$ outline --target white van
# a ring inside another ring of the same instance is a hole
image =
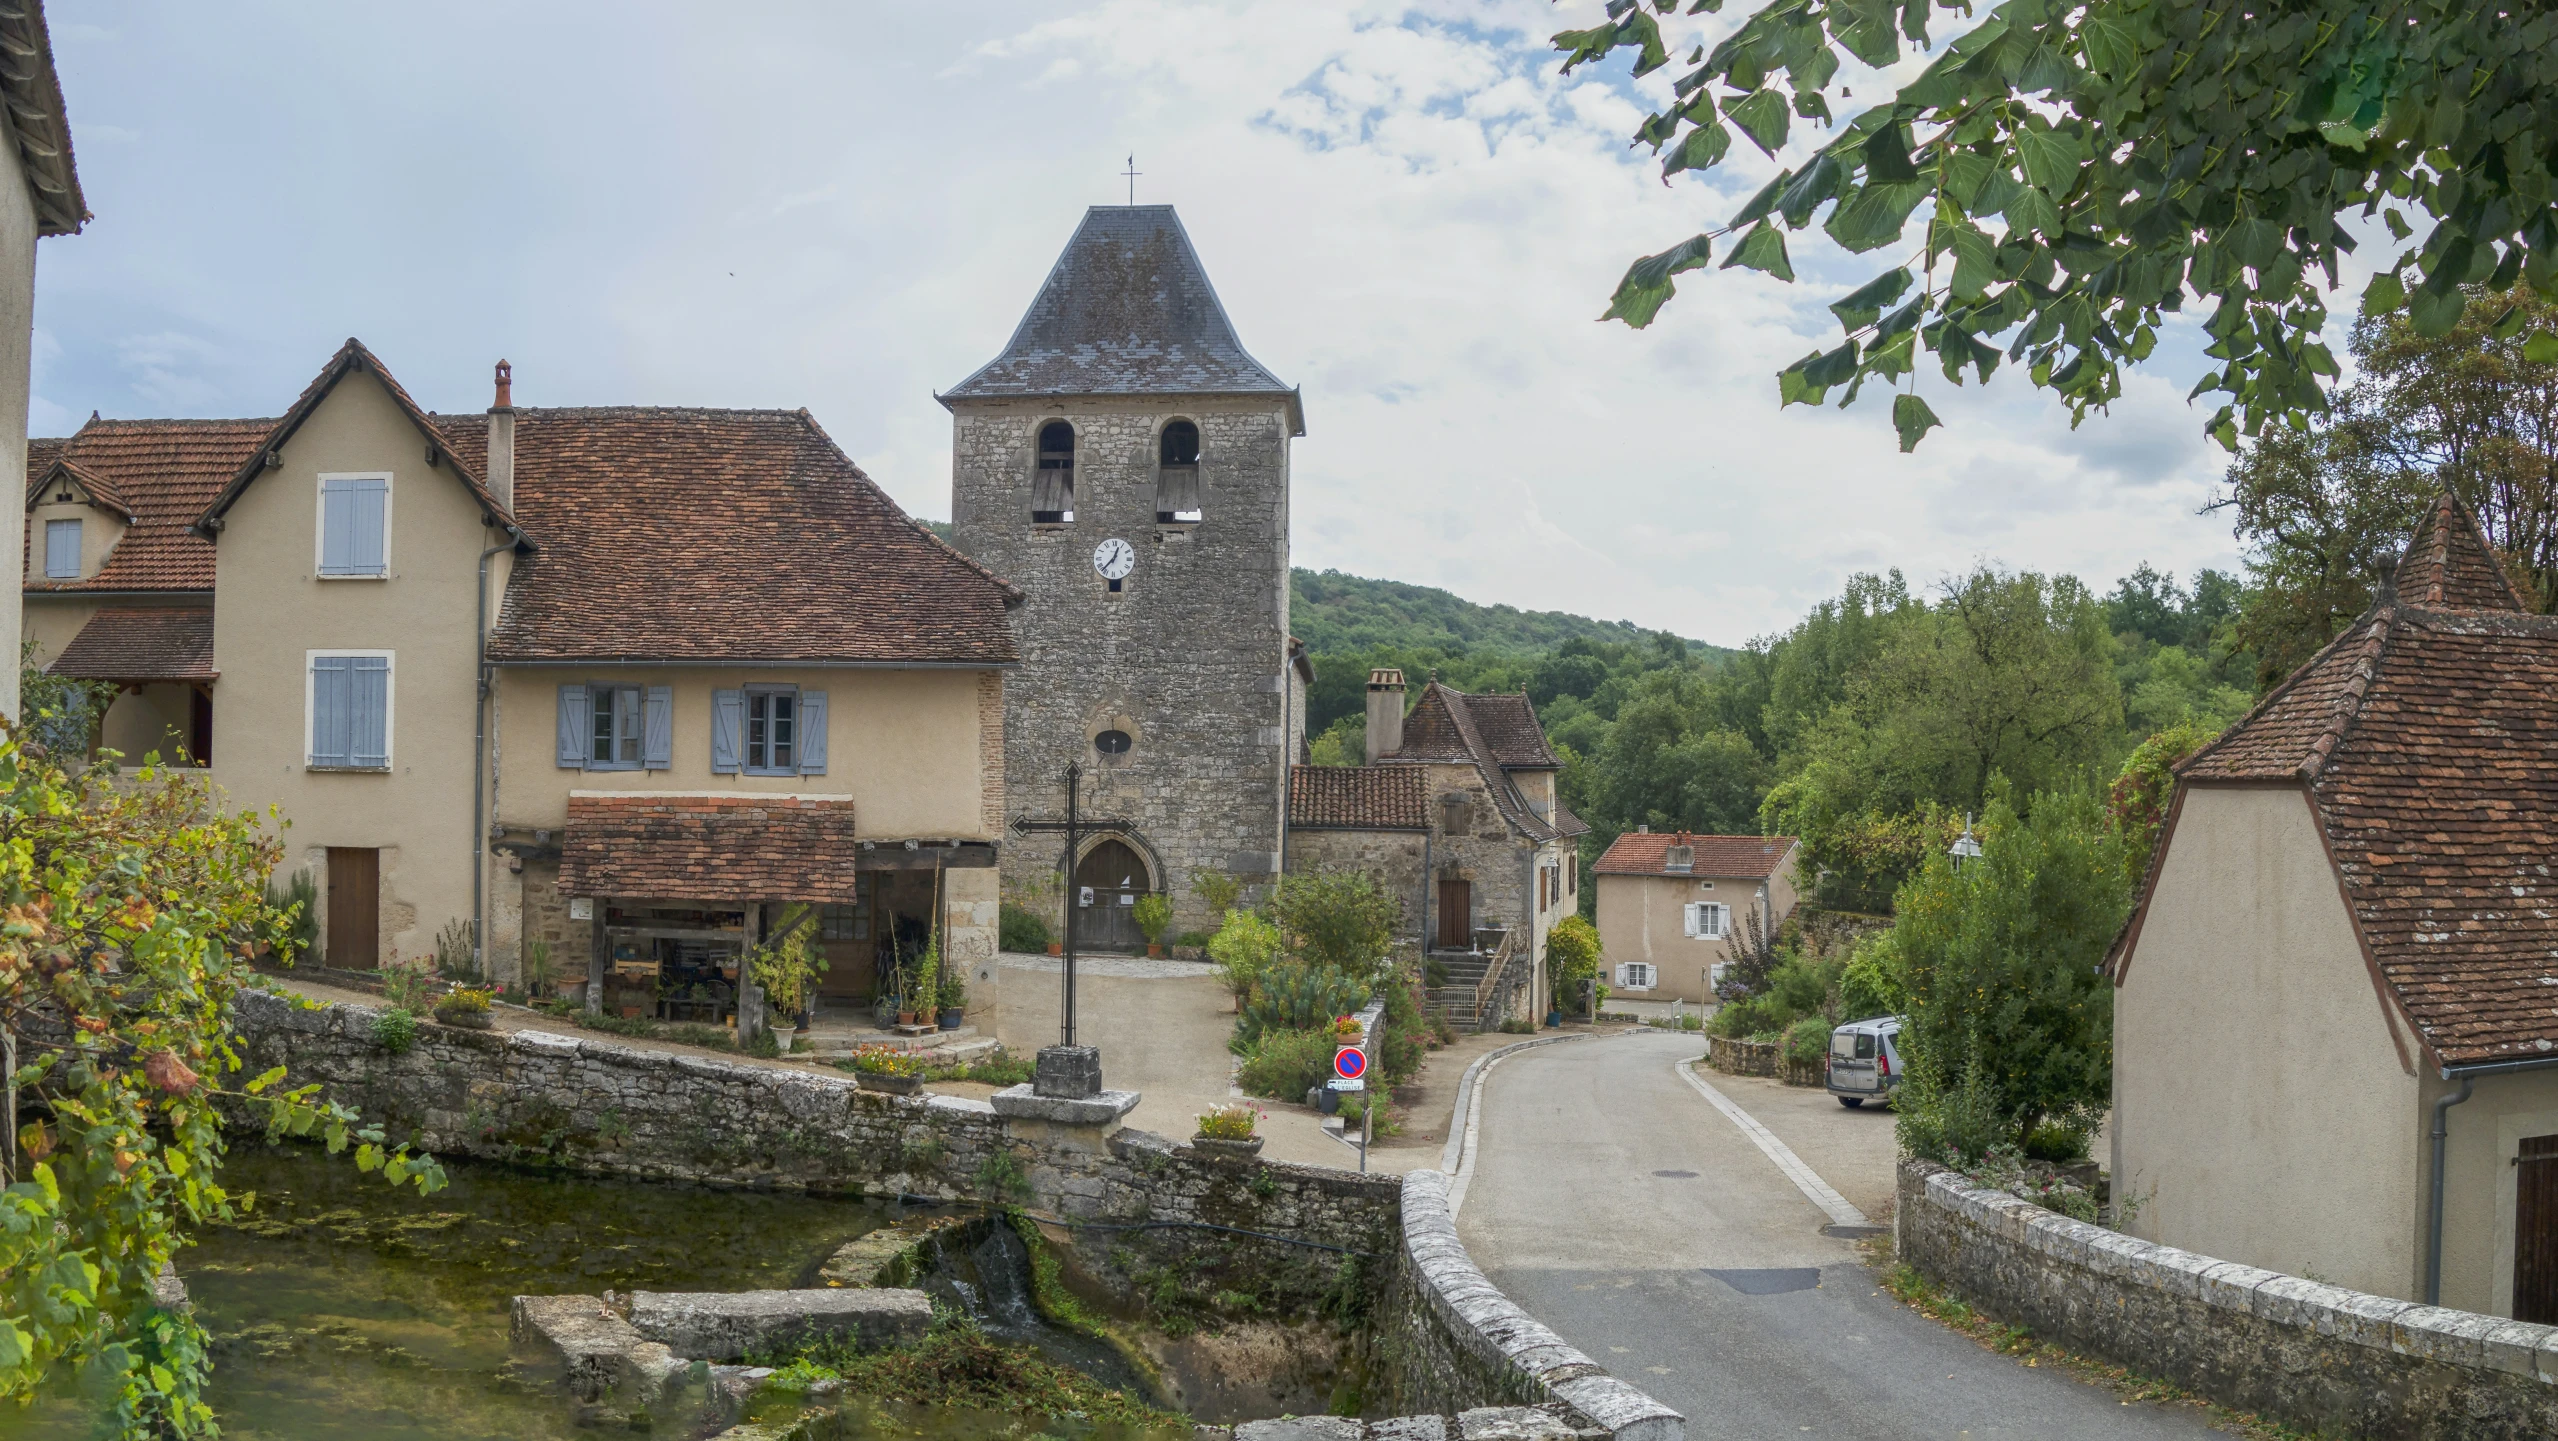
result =
[[[1847,1108],[1861,1107],[1867,1099],[1888,1099],[1905,1077],[1895,1041],[1902,1022],[1896,1017],[1882,1017],[1839,1025],[1833,1032],[1827,1057],[1827,1089]]]

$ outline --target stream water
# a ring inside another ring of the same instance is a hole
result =
[[[229,1441],[543,1441],[580,1435],[570,1407],[552,1388],[517,1380],[509,1367],[509,1301],[512,1295],[642,1290],[743,1290],[798,1285],[840,1245],[895,1219],[888,1206],[787,1194],[592,1180],[447,1160],[450,1186],[430,1197],[392,1188],[311,1147],[240,1144],[223,1167],[226,1187],[256,1193],[256,1206],[233,1225],[206,1227],[177,1261],[216,1361],[208,1395]],[[1129,1379],[1105,1345],[1094,1355],[1040,1323],[1024,1295],[1018,1238],[996,1225],[978,1250],[1010,1241],[1015,1253],[937,1270],[932,1287],[985,1316],[990,1330],[1123,1387]],[[1016,1419],[915,1407],[849,1406],[840,1433],[966,1441],[1021,1430]],[[96,1404],[60,1394],[25,1412],[0,1413],[0,1437],[76,1441],[96,1433]]]

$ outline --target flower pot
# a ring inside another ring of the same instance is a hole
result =
[[[1048,944],[1047,953],[1053,957],[1063,955],[1063,944],[1059,941],[1052,941]]]
[[[897,1014],[897,1023],[901,1026],[909,1026],[917,1024],[918,1012],[911,1010],[900,1010]]]
[[[1265,1140],[1258,1136],[1237,1140],[1194,1135],[1191,1139],[1192,1149],[1202,1158],[1212,1161],[1237,1164],[1254,1161],[1262,1149]]]
[[[961,1028],[964,1022],[964,1008],[954,1007],[944,1007],[937,1014],[937,1024],[941,1031],[954,1031]]]
[[[1164,948],[1159,944],[1149,943],[1147,950],[1148,958],[1159,959],[1164,957]]]
[[[810,1011],[803,1010],[796,1015],[794,1030],[799,1033],[806,1033],[812,1030],[812,1016]]]
[[[485,1011],[456,1009],[435,1011],[435,1019],[441,1024],[462,1029],[487,1030],[491,1028],[490,1014]]]
[[[625,1005],[618,1008],[618,1014],[625,1019],[641,1019],[645,1008],[637,1005]]]
[[[922,1075],[895,1075],[879,1073],[859,1072],[855,1077],[858,1089],[894,1095],[909,1096],[919,1093],[924,1083]]]

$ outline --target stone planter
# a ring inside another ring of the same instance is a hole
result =
[[[855,1078],[859,1089],[894,1095],[909,1096],[919,1093],[924,1083],[922,1075],[897,1075],[857,1071]]]
[[[938,1012],[937,1019],[938,1028],[943,1031],[956,1031],[964,1025],[964,1008],[943,1008]]]
[[[1264,1138],[1257,1136],[1241,1140],[1228,1139],[1194,1135],[1190,1143],[1196,1153],[1204,1159],[1217,1162],[1240,1165],[1254,1161],[1263,1148]]]
[[[439,1009],[434,1012],[434,1019],[441,1024],[461,1029],[488,1030],[492,1025],[490,1013],[484,1010]]]

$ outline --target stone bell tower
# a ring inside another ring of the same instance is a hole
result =
[[[1080,765],[1082,815],[1122,825],[1093,834],[1068,858],[1060,833],[1036,828],[1007,834],[1002,863],[1006,891],[1060,923],[1064,905],[1077,905],[1079,942],[1094,947],[1140,945],[1132,903],[1148,891],[1165,892],[1175,911],[1166,937],[1215,924],[1192,893],[1192,873],[1212,869],[1263,885],[1280,871],[1288,769],[1302,741],[1303,667],[1293,658],[1288,626],[1290,440],[1304,432],[1300,396],[1244,351],[1172,206],[1090,208],[1000,355],[939,398],[953,415],[953,528],[957,547],[1027,594],[1012,614],[1022,663],[1006,681],[1006,813],[1035,827],[1064,817],[1068,764]]]

